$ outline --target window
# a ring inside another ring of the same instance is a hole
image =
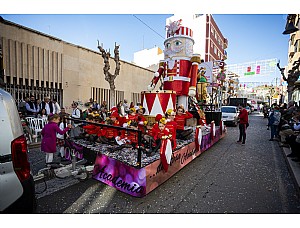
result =
[[[299,48],[299,39],[297,40],[296,41],[294,45],[294,52],[299,52],[300,51]]]
[[[237,109],[233,107],[222,107],[221,110],[222,112],[227,113],[236,113],[237,111]]]
[[[217,54],[217,50],[215,46],[214,49],[214,53]]]
[[[290,46],[294,44],[294,42],[295,34],[293,34],[290,39]]]

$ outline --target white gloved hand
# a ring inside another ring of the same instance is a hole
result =
[[[155,72],[154,75],[154,77],[158,77],[159,76],[159,72]]]
[[[195,97],[196,95],[196,88],[194,87],[190,87],[189,90],[188,95],[192,97]]]
[[[155,87],[154,85],[148,85],[147,87],[148,91],[152,91]]]

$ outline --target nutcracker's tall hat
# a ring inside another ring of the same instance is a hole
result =
[[[193,42],[194,43],[193,35],[193,31],[189,28],[187,27],[181,26],[181,20],[177,21],[171,22],[170,23],[167,27],[167,37],[165,41],[163,42],[165,43],[169,40],[175,37],[185,37],[191,39]]]

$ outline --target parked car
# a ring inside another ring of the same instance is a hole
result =
[[[222,112],[222,119],[225,125],[230,125],[237,126],[238,122],[238,117],[239,111],[237,107],[235,106],[222,106],[221,110]]]
[[[0,213],[31,213],[35,211],[36,205],[35,190],[33,178],[31,173],[30,164],[28,161],[28,151],[27,142],[22,129],[21,123],[15,102],[11,95],[0,87],[0,167]]]

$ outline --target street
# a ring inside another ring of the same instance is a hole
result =
[[[189,164],[163,184],[143,198],[136,198],[118,191],[111,187],[92,179],[82,182],[75,181],[74,184],[48,195],[38,198],[37,213],[196,213],[294,213],[300,213],[300,198],[289,171],[281,149],[276,141],[269,141],[270,133],[266,128],[267,120],[260,114],[254,113],[249,116],[250,125],[247,131],[247,138],[245,146],[236,143],[239,134],[238,127],[227,127],[227,135],[215,145]]]

